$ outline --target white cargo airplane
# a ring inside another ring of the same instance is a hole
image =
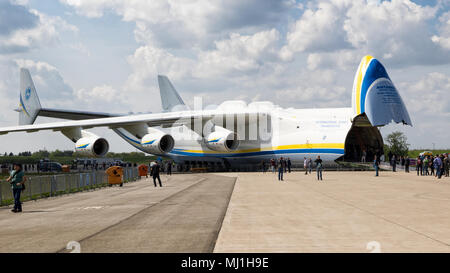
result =
[[[393,122],[412,125],[409,115],[403,102],[382,64],[376,59],[370,56],[364,56],[356,73],[353,86],[352,107],[344,108],[300,109],[284,109],[274,105],[270,102],[253,102],[247,105],[244,101],[226,101],[213,110],[189,110],[166,76],[158,76],[162,104],[164,112],[148,114],[128,115],[49,109],[42,108],[29,72],[25,69],[21,69],[20,80],[20,97],[19,126],[0,128],[0,134],[23,131],[32,132],[43,130],[59,131],[75,143],[75,151],[84,151],[96,156],[103,156],[109,151],[109,141],[85,130],[96,127],[109,127],[134,147],[147,153],[169,157],[182,166],[188,167],[194,165],[231,168],[236,169],[249,164],[259,164],[263,160],[282,157],[289,158],[294,163],[303,162],[304,157],[313,158],[319,155],[326,161],[333,161],[340,158],[347,160],[359,160],[364,150],[370,159],[374,154],[383,152],[383,140],[377,127]],[[37,116],[42,116],[72,120],[67,121],[32,125]]]

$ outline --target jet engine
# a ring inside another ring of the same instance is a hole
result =
[[[145,135],[141,140],[141,143],[144,148],[148,153],[155,154],[165,154],[171,152],[174,147],[175,142],[172,136],[168,134],[158,130],[154,129],[154,131],[150,133]]]
[[[215,130],[216,131],[209,133],[205,140],[207,147],[213,150],[223,152],[228,152],[233,151],[237,149],[239,145],[239,142],[237,138],[237,134],[224,128],[217,126],[215,126]]]
[[[90,136],[83,137],[78,140],[75,145],[76,149],[77,152],[81,152],[87,154],[96,156],[101,157],[106,155],[109,149],[109,144],[107,140],[90,133]]]

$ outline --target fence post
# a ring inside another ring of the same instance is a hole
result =
[[[53,190],[54,180],[54,176],[51,176],[50,179],[50,196],[53,196]]]
[[[30,177],[29,180],[28,186],[29,194],[29,199],[32,200],[32,189],[31,191],[32,188],[31,183],[32,181]]]
[[[42,188],[42,183],[43,185],[42,178],[39,184],[39,191],[40,189],[39,193],[41,198],[42,198],[42,193],[43,195]]]

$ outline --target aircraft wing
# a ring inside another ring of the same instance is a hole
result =
[[[6,127],[0,128],[0,134],[6,134],[12,132],[34,132],[42,130],[47,130],[60,131],[64,129],[79,127],[83,129],[98,127],[121,128],[127,126],[139,124],[146,124],[151,127],[158,126],[171,126],[174,124],[190,124],[192,120],[201,118],[205,120],[211,119],[214,115],[221,114],[216,111],[210,110],[212,111],[189,111],[173,112],[149,114],[133,115],[116,117],[91,119],[71,121],[56,122],[50,123]]]

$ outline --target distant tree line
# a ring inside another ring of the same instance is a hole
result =
[[[66,150],[62,151],[60,150],[50,151],[44,150],[40,150],[35,152],[27,151],[21,152],[17,154],[5,152],[0,154],[0,164],[9,163],[36,164],[40,160],[45,158],[47,159],[58,162],[62,164],[71,164],[75,159],[80,158],[96,158],[93,156],[89,156],[85,154],[76,152],[72,150]],[[147,163],[152,160],[156,160],[156,157],[148,155],[142,152],[138,152],[120,153],[109,152],[105,157],[120,159],[125,162],[138,163]]]

